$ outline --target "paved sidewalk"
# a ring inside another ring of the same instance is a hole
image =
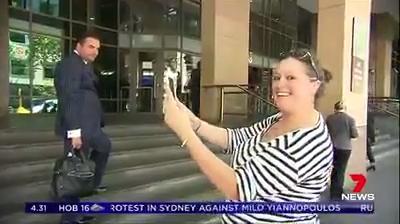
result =
[[[375,214],[369,214],[371,215],[363,214],[325,214],[320,216],[321,224],[395,224],[399,223],[399,150],[398,147],[385,152],[385,156],[376,161],[377,170],[374,172],[369,172],[368,174],[366,188],[365,192],[371,193],[375,193]]]

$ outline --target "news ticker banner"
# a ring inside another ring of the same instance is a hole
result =
[[[44,214],[49,213],[79,213],[118,214],[211,214],[234,213],[345,213],[370,214],[374,213],[374,202],[370,201],[362,201],[358,202],[323,202],[301,203],[295,202],[276,203],[254,202],[92,202],[70,203],[36,202],[29,202],[25,204],[25,212],[28,213]]]

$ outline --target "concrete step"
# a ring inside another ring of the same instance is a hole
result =
[[[115,191],[119,191],[123,189],[136,187],[148,184],[157,185],[161,181],[188,175],[199,173],[198,168],[194,161],[187,159],[178,160],[130,168],[121,169],[108,172],[104,177],[104,183],[109,187],[107,195],[114,195]],[[12,186],[0,189],[0,195],[4,196],[0,202],[0,210],[3,213],[8,213],[23,209],[23,202],[30,201],[43,201],[50,200],[50,180],[46,180],[44,181],[34,182],[19,186]],[[228,161],[229,156],[225,155],[219,155],[226,161]]]
[[[222,223],[220,214],[219,216],[215,216],[210,218],[211,219],[206,219],[193,223],[196,224],[220,224]]]
[[[114,218],[106,216],[101,216],[98,220],[97,218],[97,223],[101,224],[112,223],[192,223],[206,219],[210,219],[216,215],[209,215],[201,214],[203,215],[195,214],[166,214],[136,215],[122,214],[118,216],[118,222],[115,221]],[[224,201],[222,194],[216,190],[212,188],[205,191],[194,194],[187,197],[174,200],[172,201]]]
[[[389,134],[385,134],[381,133],[383,134],[379,134],[375,136],[375,140],[377,144],[378,143],[381,142],[386,141],[392,138],[393,137]]]
[[[53,130],[49,130],[35,131],[29,130],[23,131],[19,130],[0,130],[0,145],[30,144],[34,143],[53,142],[59,141],[59,137],[56,137]],[[109,126],[104,128],[105,133],[111,137],[118,136],[120,137],[125,136],[134,136],[153,135],[171,133],[171,132],[167,127],[162,124],[147,124],[145,125],[119,125]]]
[[[194,195],[200,192],[204,192],[205,189],[213,189],[211,183],[207,180],[205,176],[201,175],[193,175],[193,176],[177,179],[173,182],[165,182],[165,184],[159,184],[151,188],[143,188],[139,191],[136,191],[132,194],[128,194],[126,198],[124,197],[123,201],[169,201],[175,198],[181,198],[188,195]],[[110,215],[108,216],[102,216],[98,221],[99,224],[112,223],[150,223],[145,221],[150,217],[144,215],[136,216],[128,215]],[[121,195],[114,195],[115,199],[111,198],[107,198],[106,200],[102,199],[99,201],[121,201]],[[149,222],[152,223],[163,223],[164,220],[159,220],[156,222]],[[163,193],[168,192],[167,195]],[[179,221],[174,223],[180,223]]]
[[[151,218],[148,223],[160,223],[165,220],[165,222],[170,223],[195,223],[210,220],[216,218],[220,221],[220,215],[218,214],[179,214],[177,215],[160,215],[156,216],[156,215],[151,216]],[[214,190],[209,190],[204,192],[186,197],[178,200],[173,200],[176,201],[198,202],[201,201],[220,201],[222,202],[226,200],[222,193],[216,189],[212,189]]]
[[[57,142],[50,144],[49,143],[45,144],[19,145],[18,147],[8,148],[0,148],[0,164],[3,165],[15,163],[24,164],[31,162],[49,159],[54,159],[60,157],[64,151],[62,142]],[[170,134],[159,134],[161,135],[147,136],[132,136],[126,137],[112,138],[112,148],[113,152],[132,150],[164,146],[178,145],[179,143],[178,139],[174,135]]]
[[[111,153],[107,167],[107,172],[118,169],[159,163],[165,161],[170,161],[189,158],[189,154],[178,146],[164,146],[166,147],[161,147],[142,149],[127,151],[119,151]],[[0,188],[16,185],[26,184],[32,182],[37,182],[51,179],[55,159],[48,159],[22,164],[13,164],[6,166],[2,166],[0,170],[0,179],[3,180],[0,184]],[[208,146],[211,150],[217,153],[221,151],[215,147]]]
[[[372,151],[374,155],[379,155],[377,154],[383,153],[388,150],[392,150],[394,147],[398,149],[399,147],[399,139],[397,138],[392,138],[385,141],[380,141],[376,143],[376,144],[372,146]]]
[[[188,195],[194,195],[200,192],[204,192],[206,188],[212,190],[212,186],[204,175],[200,174],[195,174],[191,175],[169,179],[155,183],[140,186],[111,192],[82,199],[85,201],[97,201],[102,202],[111,201],[115,202],[119,201],[123,202],[136,201],[166,201],[184,197]],[[54,214],[39,215],[27,214],[21,212],[23,208],[21,206],[21,210],[10,213],[4,216],[0,217],[0,224],[18,223],[19,224],[54,224],[58,222],[60,215]],[[134,223],[132,222],[124,222],[125,216],[115,215],[98,215],[96,223]]]

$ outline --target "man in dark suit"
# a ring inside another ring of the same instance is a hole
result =
[[[90,32],[86,32],[79,39],[73,54],[69,57],[65,58],[56,66],[55,75],[55,85],[58,101],[58,110],[56,120],[56,134],[64,139],[64,151],[66,155],[73,150],[81,150],[87,156],[94,161],[96,165],[94,182],[95,192],[104,191],[107,189],[101,185],[102,178],[104,173],[111,148],[111,143],[109,137],[102,131],[103,123],[103,113],[97,90],[98,82],[97,78],[93,70],[92,63],[98,55],[100,44],[99,37],[94,33]],[[62,215],[61,223],[86,223],[86,217],[78,221],[75,215]],[[79,198],[63,198],[64,201],[73,202],[78,202]]]
[[[355,120],[349,115],[345,112],[345,107],[342,101],[338,101],[334,106],[335,113],[328,116],[326,120],[327,127],[331,136],[334,148],[333,171],[332,169],[331,178],[330,195],[331,199],[340,199],[343,192],[343,188],[346,168],[351,152],[352,147],[351,144],[351,139],[358,138],[358,132],[356,126]]]

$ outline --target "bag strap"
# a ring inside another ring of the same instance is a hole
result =
[[[83,163],[86,164],[87,163],[87,159],[85,155],[82,151],[83,150],[78,150],[79,152],[79,154],[81,158]]]
[[[87,159],[85,155],[82,150],[83,149],[75,150],[75,149],[71,147],[71,152],[74,156],[78,156],[76,155],[78,154],[84,164],[88,163],[87,162]]]

